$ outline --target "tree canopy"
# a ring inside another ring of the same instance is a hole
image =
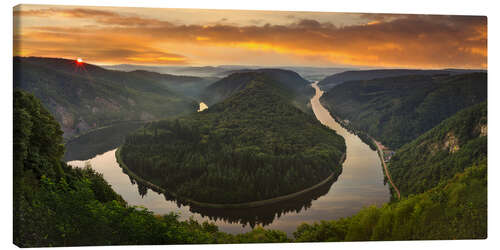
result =
[[[435,127],[399,149],[389,163],[388,167],[394,182],[399,189],[402,195],[406,195],[420,193],[433,187],[443,180],[449,179],[471,165],[487,159],[487,104],[484,102],[458,112]]]

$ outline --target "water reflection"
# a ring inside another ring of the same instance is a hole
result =
[[[180,201],[171,196],[167,193],[164,193],[165,200],[175,202],[178,207],[189,206],[189,211],[193,213],[199,214],[203,217],[207,217],[210,221],[220,221],[226,223],[234,223],[242,225],[244,227],[248,225],[253,229],[256,225],[265,226],[269,225],[275,220],[288,213],[299,213],[306,210],[312,206],[312,201],[328,193],[332,185],[337,179],[332,179],[316,189],[312,190],[294,198],[286,201],[260,207],[250,208],[212,208],[202,207]],[[138,183],[138,191],[142,198],[147,194],[148,187],[130,177],[131,183]],[[151,189],[159,193],[161,191]]]
[[[102,128],[78,137],[66,143],[65,147],[66,151],[64,157],[64,161],[83,160],[91,159],[97,155],[118,147],[123,143],[127,134],[141,127],[145,123],[136,121],[138,122],[126,122]]]

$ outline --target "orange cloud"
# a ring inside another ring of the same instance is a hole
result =
[[[154,19],[144,18],[136,16],[126,16],[114,12],[101,10],[89,9],[81,8],[69,9],[47,8],[49,9],[27,10],[14,10],[13,15],[21,17],[46,17],[48,18],[57,16],[70,18],[87,19],[92,19],[98,23],[103,24],[111,25],[134,26],[157,26],[168,25],[168,22],[161,21]]]
[[[121,14],[109,11],[78,9],[51,9],[19,11],[14,14],[18,18],[33,16],[48,18],[55,16],[65,16],[68,20],[85,19],[94,20],[98,24],[90,27],[34,26],[23,28],[15,37],[18,46],[14,51],[19,55],[54,56],[58,53],[66,55],[79,51],[90,56],[92,62],[132,62],[154,64],[190,64],[190,51],[182,45],[188,44],[208,49],[215,47],[247,50],[250,56],[252,51],[273,52],[272,56],[280,55],[293,56],[298,60],[317,61],[321,63],[376,66],[427,68],[457,67],[462,68],[485,68],[487,64],[487,30],[486,17],[459,16],[417,15],[360,14],[360,18],[368,20],[365,24],[338,27],[330,23],[321,23],[315,20],[302,20],[286,25],[275,25],[271,24],[242,26],[222,24],[202,25],[175,25],[169,22],[155,19]],[[197,58],[207,64],[215,58]],[[166,47],[176,47],[176,52],[164,51]],[[270,59],[262,56],[263,63]],[[245,64],[244,56],[240,63]]]
[[[111,34],[105,31],[85,32],[88,29],[51,27],[44,29],[27,29],[25,35],[17,36],[14,37],[14,54],[21,56],[37,56],[56,57],[73,58],[79,56],[84,57],[86,61],[96,63],[127,63],[150,64],[179,65],[184,65],[189,63],[188,59],[184,56],[176,53],[171,53],[149,46],[149,42],[137,40],[134,35],[122,34]]]

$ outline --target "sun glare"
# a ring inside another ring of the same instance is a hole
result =
[[[83,59],[82,58],[78,58],[76,60],[78,64],[79,62],[79,64],[83,63]]]

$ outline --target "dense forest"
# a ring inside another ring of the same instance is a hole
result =
[[[14,57],[14,88],[27,91],[35,95],[51,113],[62,126],[65,138],[72,138],[93,129],[119,122],[135,120],[150,120],[171,117],[177,115],[190,113],[196,110],[197,104],[194,100],[201,90],[215,79],[194,77],[167,75],[144,71],[125,72],[109,70],[93,65],[65,59],[29,57]]]
[[[296,192],[315,185],[331,175],[339,176],[341,169],[341,158],[345,151],[345,144],[343,138],[324,126],[311,115],[304,113],[290,102],[296,95],[294,91],[277,83],[264,72],[236,73],[248,81],[244,88],[223,101],[202,112],[174,120],[168,120],[151,122],[128,137],[120,151],[123,161],[132,172],[178,196],[201,202],[218,203],[240,203],[267,199]]]
[[[435,126],[458,111],[469,106],[485,101],[487,97],[487,73],[471,73],[451,76],[447,75],[411,75],[371,80],[345,82],[332,88],[321,99],[322,104],[334,115],[343,120],[347,119],[352,127],[367,133],[391,148],[398,148],[416,138],[421,134]]]
[[[276,84],[294,93],[294,95],[290,95],[289,98],[293,105],[305,112],[310,112],[310,108],[307,107],[309,100],[314,94],[314,89],[311,88],[308,81],[304,79],[297,73],[289,70],[277,69],[258,69],[254,70],[239,70],[207,87],[201,95],[203,101],[207,103],[209,106],[222,101],[239,91],[245,89],[252,79],[254,74],[263,74]]]
[[[441,181],[453,177],[455,174],[463,172],[465,168],[473,164],[476,164],[487,159],[487,104],[484,102],[458,112],[418,138],[400,148],[390,162],[388,166],[393,180],[396,185],[399,189],[402,195],[406,195],[420,193],[433,187]]]

